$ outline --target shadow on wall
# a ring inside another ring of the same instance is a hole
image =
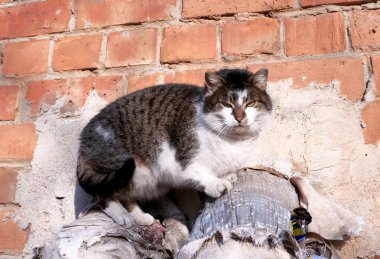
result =
[[[85,192],[81,186],[77,183],[76,183],[75,187],[74,200],[75,218],[78,218],[80,212],[82,212],[89,205],[94,202],[94,197]]]

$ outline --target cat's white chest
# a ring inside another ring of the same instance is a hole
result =
[[[232,142],[225,140],[214,134],[209,132],[205,128],[201,128],[197,130],[198,138],[200,146],[197,154],[193,161],[193,162],[201,164],[206,167],[207,167],[216,175],[222,176],[228,173],[233,172],[243,167],[253,153],[254,143],[255,141],[251,140]]]

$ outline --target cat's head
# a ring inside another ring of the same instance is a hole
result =
[[[260,130],[266,120],[272,109],[272,102],[266,91],[268,69],[261,69],[254,74],[246,70],[236,69],[224,69],[216,72],[207,72],[205,75],[205,96],[203,110],[205,123],[211,131],[222,137],[236,139],[244,139],[257,137]]]

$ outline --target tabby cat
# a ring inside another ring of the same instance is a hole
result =
[[[240,168],[249,157],[260,130],[272,109],[272,102],[266,91],[268,69],[262,69],[255,73],[239,69],[225,69],[215,72],[206,72],[205,77],[205,88],[183,84],[168,84],[150,87],[120,98],[107,106],[88,123],[81,133],[77,173],[80,185],[88,192],[98,197],[104,206],[104,211],[119,224],[126,224],[130,214],[139,225],[151,225],[155,219],[149,214],[143,212],[137,204],[144,201],[155,199],[166,193],[170,188],[183,187],[191,187],[203,192],[212,197],[218,197],[232,188],[231,182],[222,177]]]

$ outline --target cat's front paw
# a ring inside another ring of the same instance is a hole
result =
[[[213,197],[213,198],[217,198],[226,193],[233,188],[231,182],[225,179],[220,179],[218,178],[217,180],[206,185],[204,190],[207,195]]]

